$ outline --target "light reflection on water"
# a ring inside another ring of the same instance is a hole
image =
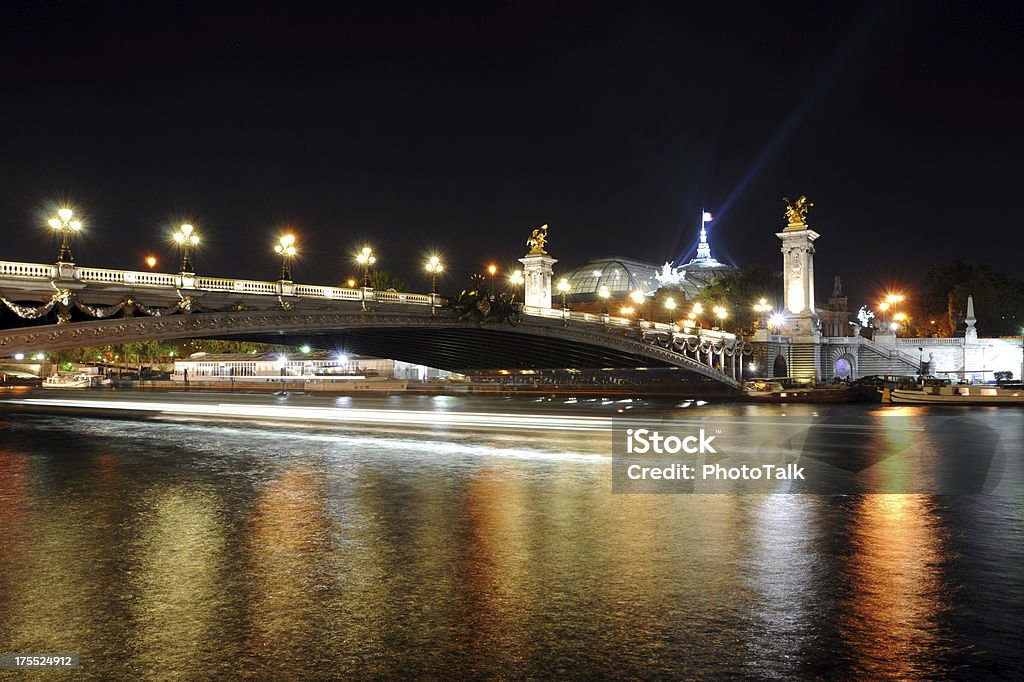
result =
[[[611,495],[607,439],[571,433],[400,431],[115,421],[59,417],[0,417],[0,518],[6,539],[0,557],[0,649],[7,651],[80,651],[87,678],[144,679],[236,677],[302,679],[330,676],[624,677],[732,675],[762,677],[930,679],[1020,670],[1024,514],[1019,498],[915,495]],[[898,449],[932,436],[912,429],[880,427],[869,436]],[[885,470],[879,476],[928,476],[926,469]],[[749,414],[749,406],[736,406],[733,417]]]

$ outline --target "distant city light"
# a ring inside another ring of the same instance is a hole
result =
[[[311,350],[310,346],[306,345],[302,345],[300,349],[303,354],[308,354]]]
[[[19,361],[24,359],[24,357],[25,357],[23,353],[17,353],[14,355],[14,359]]]

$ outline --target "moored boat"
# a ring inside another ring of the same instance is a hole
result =
[[[847,384],[827,384],[818,386],[789,384],[781,380],[761,379],[745,381],[743,388],[744,397],[749,401],[782,403],[803,402],[815,403],[824,402],[853,402],[860,398],[859,394]]]
[[[93,384],[94,379],[99,377],[98,376],[85,373],[65,372],[59,372],[47,378],[41,384],[42,388],[51,389],[81,389],[90,388]]]
[[[948,382],[940,383],[927,382],[916,389],[881,388],[882,403],[891,404],[968,405],[1024,405],[1024,387],[1017,385],[1005,386],[980,384],[970,385],[953,385]]]

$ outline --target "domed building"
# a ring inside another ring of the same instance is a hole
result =
[[[556,277],[556,283],[565,277],[569,283],[569,303],[596,302],[600,300],[599,293],[602,287],[607,287],[611,300],[624,300],[634,291],[642,291],[645,295],[659,288],[655,277],[659,267],[654,264],[617,256],[593,259],[582,266],[568,272],[561,277]]]
[[[553,290],[562,278],[569,281],[568,304],[584,310],[596,310],[601,304],[599,293],[602,287],[607,287],[610,303],[624,303],[634,290],[649,295],[660,288],[667,287],[681,290],[689,300],[696,299],[702,289],[716,277],[735,267],[721,262],[712,256],[706,228],[702,223],[696,256],[687,263],[675,267],[671,261],[660,266],[639,260],[617,256],[594,259],[582,266],[554,278]],[[555,302],[560,303],[557,291],[553,291]],[[705,221],[710,220],[710,214],[705,214]]]
[[[668,261],[661,267],[655,277],[660,286],[676,288],[684,291],[689,299],[695,299],[701,290],[717,277],[735,268],[731,265],[720,262],[712,256],[706,228],[702,221],[700,239],[695,257],[685,264],[674,267]],[[705,214],[705,220],[710,219],[710,214]]]

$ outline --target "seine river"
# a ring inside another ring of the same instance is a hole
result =
[[[394,678],[665,678],[692,677],[917,679],[1010,678],[1024,676],[1024,499],[1015,486],[1001,492],[995,479],[1017,481],[1024,442],[1024,410],[1002,408],[895,411],[875,405],[789,407],[686,403],[550,402],[417,397],[344,399],[149,395],[150,413],[0,412],[0,652],[78,652],[83,666],[76,677],[116,680]],[[629,413],[640,415],[695,415],[744,426],[751,441],[773,441],[777,420],[825,421],[837,430],[803,445],[804,460],[850,439],[904,452],[901,484],[914,491],[939,485],[927,473],[942,468],[969,479],[971,460],[985,466],[965,494],[793,494],[612,494],[611,437],[594,422]],[[274,408],[305,406],[350,409],[342,423],[309,416],[276,420]],[[169,408],[168,404],[221,406],[214,419]],[[270,411],[241,415],[223,407],[238,403]],[[959,444],[935,456],[937,432]],[[131,392],[115,396],[130,406]]]

